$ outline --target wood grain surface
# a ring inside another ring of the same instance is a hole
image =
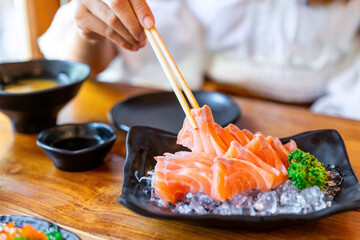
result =
[[[117,200],[121,193],[122,171],[125,155],[125,133],[119,131],[117,140],[106,160],[104,165],[94,170],[77,173],[66,172],[56,169],[50,160],[36,144],[37,135],[27,135],[13,132],[8,117],[0,113],[0,214],[25,215],[35,217],[56,223],[84,239],[239,239],[357,239],[360,235],[360,211],[350,211],[331,216],[323,219],[295,226],[262,232],[256,232],[234,229],[229,230],[199,227],[176,221],[161,220],[144,217],[133,212],[119,204]],[[235,101],[241,106],[242,116],[236,124],[241,128],[246,128],[252,131],[258,131],[280,137],[288,136],[304,131],[329,128],[338,130],[345,142],[352,165],[356,173],[360,173],[360,122],[334,117],[313,114],[305,108],[235,97]],[[108,122],[107,115],[112,106],[117,102],[125,99],[130,96],[155,90],[105,83],[97,83],[88,80],[82,87],[79,94],[60,112],[58,123],[97,121]]]

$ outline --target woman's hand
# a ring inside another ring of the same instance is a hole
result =
[[[152,28],[154,25],[154,18],[152,13],[145,0],[77,0],[77,8],[75,16],[75,23],[79,30],[82,37],[91,42],[95,42],[102,39],[106,38],[118,45],[130,50],[135,51],[146,45],[146,36],[142,28]]]

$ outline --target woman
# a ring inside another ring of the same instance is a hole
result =
[[[113,0],[74,0],[60,10],[48,32],[40,40],[40,45],[46,57],[74,59],[86,62],[91,65],[99,80],[108,81],[118,81],[166,89],[170,87],[145,37],[142,28],[151,28],[155,24],[163,38],[189,85],[194,89],[201,88],[205,74],[217,82],[234,84],[255,94],[267,98],[284,102],[307,103],[317,100],[311,109],[318,112],[326,112],[347,117],[360,118],[359,113],[350,103],[357,100],[360,79],[357,75],[360,70],[359,56],[360,44],[358,33],[360,22],[360,1],[356,0],[331,1],[327,4],[317,4],[318,1],[294,0],[168,0]]]

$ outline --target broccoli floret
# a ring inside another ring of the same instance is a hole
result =
[[[288,169],[288,175],[290,180],[293,181],[296,186],[299,190],[313,186],[318,186],[322,190],[327,182],[328,178],[326,170],[321,162],[312,155],[299,149],[297,149],[289,153],[288,158],[290,165]]]

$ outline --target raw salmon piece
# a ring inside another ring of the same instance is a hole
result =
[[[213,177],[212,184],[211,195],[214,199],[219,201],[223,201],[227,199],[232,199],[236,195],[246,190],[256,189],[263,190],[270,190],[273,185],[274,179],[274,174],[268,172],[258,167],[254,164],[250,162],[242,160],[236,159],[230,159],[217,157],[214,162],[213,168]]]
[[[265,138],[267,139],[266,140],[274,150],[277,154],[286,168],[290,167],[289,166],[288,157],[289,152],[284,146],[279,139],[280,138],[274,138],[270,136],[269,136]]]
[[[212,171],[204,171],[206,170],[199,171],[199,169],[193,168],[186,168],[175,170],[169,170],[165,168],[155,168],[154,188],[155,192],[165,203],[169,202],[174,203],[180,198],[184,197],[189,192],[195,193],[200,192],[210,195],[211,193],[211,189]]]
[[[254,134],[248,130],[247,129],[243,129],[242,131],[245,135],[250,141],[254,138]]]
[[[153,184],[155,192],[161,199],[167,202],[175,203],[176,200],[182,197],[189,192],[201,192],[210,195],[211,191],[212,172],[211,168],[215,159],[202,153],[189,152],[181,151],[174,154],[169,153],[165,153],[164,156],[158,156],[154,158],[157,160],[154,171],[155,175]]]
[[[244,146],[250,141],[248,137],[246,136],[244,132],[240,130],[237,126],[233,124],[230,124],[223,129],[225,130],[231,134],[236,140],[238,142],[243,146]]]
[[[284,144],[284,147],[289,151],[287,152],[295,151],[297,149],[297,145],[295,141],[294,140],[290,140],[288,143]]]
[[[231,143],[231,142],[236,141],[238,140],[226,130],[216,123],[215,124],[215,128],[217,133],[223,142],[226,146],[226,148],[229,148]]]
[[[273,188],[279,185],[283,182],[287,180],[287,177],[277,169],[269,165],[269,164],[265,162],[249,150],[246,148],[242,146],[237,142],[233,141],[235,142],[232,142],[230,147],[224,156],[226,158],[234,158],[239,159],[250,162],[254,164],[262,169],[271,173],[275,175],[274,184],[272,187]]]
[[[193,151],[194,152],[201,152],[205,153],[205,151],[201,138],[200,131],[196,131],[192,129],[192,126],[190,122],[186,117],[185,119],[182,128],[178,134],[177,139],[177,144],[179,144],[187,147]],[[208,149],[207,153],[209,154],[212,149]],[[194,109],[191,113],[196,113]],[[215,151],[211,154],[215,155]]]
[[[162,164],[156,164],[154,171],[155,175],[153,184],[155,192],[163,201],[168,202],[174,203],[180,198],[181,198],[190,192],[196,193],[197,192],[201,192],[210,195],[211,193],[212,172],[211,168],[197,168],[184,167],[175,169],[167,166],[166,162],[162,162]],[[168,163],[171,165],[173,163]]]
[[[201,108],[191,110],[191,114],[193,115],[198,127],[195,131],[186,117],[184,121],[183,127],[178,134],[177,143],[187,147],[194,152],[202,152],[209,155],[222,156],[226,152],[228,147],[223,141],[218,134],[216,130],[215,123],[210,109],[206,104]]]
[[[275,168],[285,175],[286,176],[287,175],[287,171],[284,165],[281,160],[273,149],[266,141],[264,136],[257,134],[259,135],[254,135],[254,137],[245,147],[271,166]]]
[[[214,161],[214,157],[202,153],[196,152],[179,151],[174,154],[168,153],[166,153],[162,156],[158,156],[154,158],[159,162],[161,161],[174,164],[183,167],[189,167],[193,168],[197,167],[201,168],[202,167],[210,167],[212,166]]]

